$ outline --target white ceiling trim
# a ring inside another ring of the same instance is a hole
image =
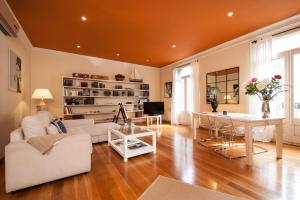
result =
[[[32,47],[32,52],[36,52],[41,53],[48,55],[52,55],[59,56],[74,58],[74,57],[91,61],[100,62],[112,62],[119,63],[132,66],[137,66],[151,68],[155,68],[159,70],[160,68],[138,64],[125,62],[121,61],[108,59],[104,58],[89,56],[86,55],[73,53],[61,51],[49,49],[42,48],[36,47]]]
[[[203,51],[175,62],[167,65],[161,68],[176,67],[184,64],[190,62],[190,60],[196,59],[201,57],[205,57],[219,52],[232,47],[263,37],[272,35],[300,26],[300,14],[294,16],[289,18],[273,24],[262,28],[244,35],[237,38],[224,43]]]

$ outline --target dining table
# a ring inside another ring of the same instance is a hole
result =
[[[277,117],[271,116],[268,118],[262,118],[262,116],[255,115],[251,114],[237,113],[228,113],[224,116],[223,113],[215,112],[193,112],[192,117],[193,137],[196,141],[197,137],[197,127],[199,123],[201,115],[205,115],[212,119],[216,120],[224,118],[228,118],[230,117],[233,123],[237,123],[241,126],[245,126],[245,137],[246,159],[246,164],[252,167],[253,163],[253,129],[254,127],[274,125],[276,128],[275,138],[276,142],[276,153],[277,159],[282,159],[283,139],[283,125],[284,117]],[[216,136],[218,136],[218,129],[215,129]]]

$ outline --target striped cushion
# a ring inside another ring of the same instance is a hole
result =
[[[61,120],[57,118],[55,118],[51,121],[51,125],[52,124],[57,128],[58,132],[62,134],[63,133],[67,133],[67,130],[65,126]]]

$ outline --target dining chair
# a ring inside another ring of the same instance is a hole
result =
[[[200,120],[199,127],[206,129],[208,129],[209,134],[209,138],[212,138],[212,133],[211,124],[208,114],[202,113],[200,115]]]
[[[245,127],[241,126],[235,126],[235,123],[234,125],[233,121],[230,116],[226,116],[228,117],[223,117],[218,119],[219,123],[222,124],[220,130],[219,128],[219,132],[222,136],[224,144],[223,147],[224,148],[226,149],[227,142],[229,147],[234,143],[236,138],[239,137],[244,137],[245,135]],[[228,141],[227,139],[228,137]]]

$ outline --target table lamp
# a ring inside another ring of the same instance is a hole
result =
[[[231,95],[225,95],[224,98],[224,100],[228,99],[226,100],[231,100],[231,98],[232,100]]]
[[[231,99],[231,95],[225,95],[224,98],[225,101],[226,99],[227,103],[230,103],[232,98]]]
[[[39,104],[37,106],[37,111],[41,111],[46,110],[47,112],[48,108],[47,105],[44,100],[47,99],[53,99],[53,97],[49,90],[47,89],[35,89],[34,93],[33,93],[31,98],[34,99],[39,99],[41,100]]]

